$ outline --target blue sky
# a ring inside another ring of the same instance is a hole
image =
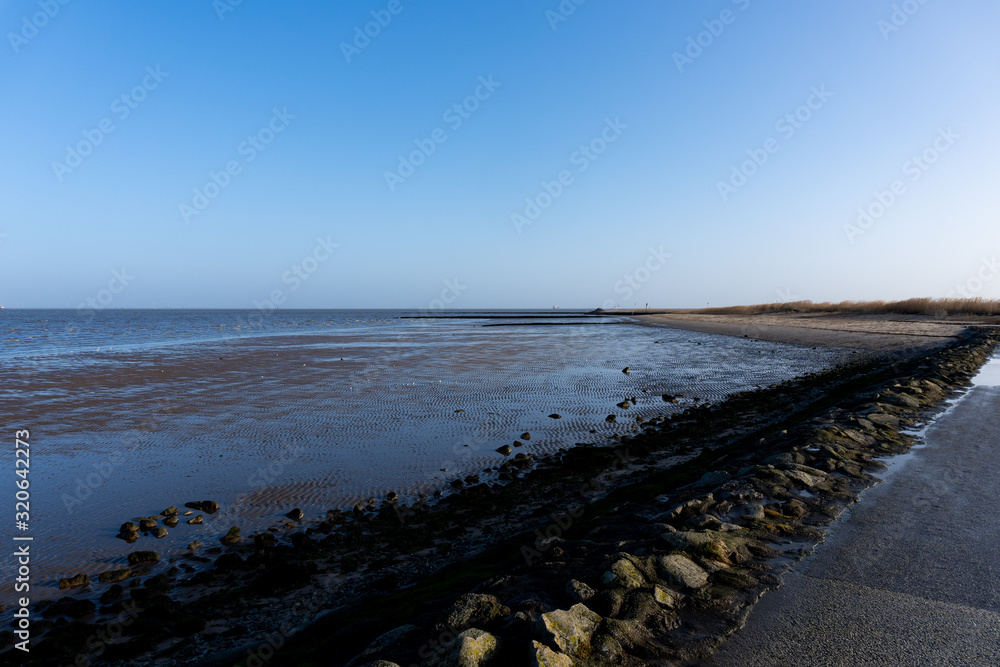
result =
[[[252,307],[278,295],[282,308],[427,307],[445,291],[453,308],[643,305],[690,307],[796,299],[829,300],[959,295],[1000,298],[1000,207],[996,202],[1000,60],[1000,6],[987,0],[890,2],[881,0],[626,2],[380,0],[348,3],[205,0],[168,5],[15,0],[1,6],[0,188],[0,302],[10,307],[75,307],[103,293],[102,307]]]

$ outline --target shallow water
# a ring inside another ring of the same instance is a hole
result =
[[[1000,387],[1000,356],[992,358],[984,365],[980,371],[972,380],[973,384],[977,386],[985,386]]]
[[[446,486],[450,480],[499,465],[506,457],[493,451],[529,430],[531,438],[520,451],[547,454],[580,442],[606,442],[612,434],[628,432],[637,415],[667,414],[694,405],[694,397],[715,402],[732,393],[771,384],[845,361],[855,352],[841,349],[819,349],[634,325],[613,319],[551,320],[560,326],[530,326],[546,320],[399,319],[414,313],[367,311],[284,311],[268,316],[265,328],[248,325],[245,313],[229,311],[129,311],[100,314],[84,323],[75,311],[5,311],[0,318],[0,400],[4,431],[12,442],[14,429],[30,429],[34,593],[53,592],[57,577],[107,570],[137,548],[177,553],[195,538],[209,544],[233,524],[247,533],[273,525],[292,507],[301,507],[309,518],[394,490],[405,496]],[[204,498],[219,501],[225,509],[198,527],[181,524],[162,540],[144,536],[133,546],[114,538],[120,523]],[[625,397],[639,397],[638,406],[625,411],[614,407]],[[664,393],[684,395],[677,405],[663,402]],[[10,544],[11,521],[2,521],[4,539]],[[617,413],[619,424],[604,423],[609,413]]]

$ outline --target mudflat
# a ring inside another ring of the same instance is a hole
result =
[[[783,313],[754,315],[651,312],[635,315],[635,319],[644,324],[686,330],[813,346],[847,347],[884,352],[896,352],[908,350],[935,350],[953,341],[969,326],[1000,326],[994,318],[933,318],[928,316],[843,314],[837,313]]]

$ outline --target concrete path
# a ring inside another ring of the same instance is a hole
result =
[[[712,667],[920,665],[921,666],[1000,666],[1000,387],[978,386],[927,430],[925,445],[894,461],[885,481],[863,494],[860,501],[832,527],[825,543],[787,575],[779,590],[765,596],[753,611],[746,627],[728,640],[706,664]]]

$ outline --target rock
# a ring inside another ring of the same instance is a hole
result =
[[[626,400],[616,404],[616,406],[622,409],[628,409],[632,405]]]
[[[178,514],[179,510],[177,506],[170,506],[160,513],[165,516],[170,516]]]
[[[722,485],[717,491],[720,500],[728,500],[734,502],[743,502],[763,499],[763,494],[758,491],[752,484],[745,480],[733,480]]]
[[[400,641],[419,632],[419,628],[414,625],[403,625],[387,632],[381,635],[371,642],[365,650],[345,665],[345,667],[354,667],[361,664],[367,659],[376,654],[389,648]],[[385,663],[385,661],[376,661],[378,662],[366,663],[365,667],[379,663]]]
[[[665,402],[672,403],[676,403],[678,402],[678,398],[672,395],[667,394],[663,394],[661,399]]]
[[[763,520],[765,516],[764,511],[764,505],[760,503],[748,503],[748,504],[736,506],[730,513],[729,516],[735,518],[743,517],[752,520]]]
[[[523,443],[519,441],[514,441],[513,446],[516,447],[522,447],[523,445]]]
[[[606,417],[605,421],[608,423],[616,423],[617,419],[616,415],[612,414],[611,414]]]
[[[499,599],[492,595],[475,593],[470,593],[459,598],[448,612],[444,620],[437,625],[438,630],[446,630],[450,628],[467,628],[475,626],[490,627],[511,613],[511,609],[500,603]]]
[[[784,471],[784,474],[787,478],[795,480],[799,482],[808,488],[813,488],[823,481],[822,477],[811,475],[802,471],[793,469]]]
[[[85,586],[90,583],[90,579],[88,575],[82,573],[69,578],[61,578],[59,581],[59,589],[69,588],[73,588]]]
[[[708,582],[708,575],[704,570],[684,555],[672,554],[659,558],[658,564],[667,581],[691,589],[703,588]]]
[[[172,515],[164,519],[164,526],[171,528],[178,526],[179,520],[176,515]]]
[[[203,515],[199,514],[199,515],[193,517],[186,522],[187,524],[194,525],[200,525],[204,523]]]
[[[225,536],[220,539],[221,542],[226,545],[230,545],[235,544],[241,541],[240,533],[240,529],[237,527],[231,527]]]
[[[101,573],[98,577],[98,580],[103,583],[118,583],[132,576],[133,573],[131,569],[124,569],[112,570]]]
[[[609,570],[603,574],[602,581],[607,585],[629,589],[642,587],[646,582],[642,574],[630,560],[623,558],[613,563]]]
[[[53,616],[67,616],[70,618],[76,619],[91,615],[95,612],[97,608],[95,603],[90,600],[79,600],[68,597],[58,600],[46,609],[45,614],[48,617]]]
[[[560,419],[562,418],[561,415],[554,413],[552,414],[550,414],[549,417],[553,419]]]
[[[440,665],[450,667],[478,667],[487,663],[496,651],[498,643],[496,637],[487,632],[472,627],[458,635],[451,644],[451,649]]]
[[[136,551],[128,555],[128,563],[133,566],[146,563],[156,563],[160,561],[160,556],[157,552],[151,551]]]
[[[709,487],[712,488],[722,485],[731,480],[730,474],[724,471],[720,471],[716,472],[709,472],[705,474],[698,480],[691,485],[695,488]]]
[[[122,524],[120,528],[120,533],[134,533],[139,531],[139,527],[136,523],[132,522],[127,522]]]
[[[360,667],[401,667],[396,663],[383,660],[377,660],[372,662],[366,663]]]
[[[196,550],[202,546],[202,542],[195,540],[189,544],[187,548],[191,551],[195,551]]]
[[[532,656],[533,658],[532,667],[573,667],[574,663],[570,657],[562,653],[554,651],[546,646],[534,640],[532,642]]]
[[[879,398],[889,404],[903,407],[918,408],[922,405],[919,400],[907,394],[898,394],[890,392],[884,392],[878,396]]]
[[[280,591],[296,588],[300,588],[309,584],[312,578],[306,567],[294,564],[288,565],[277,565],[267,568],[260,573],[253,585],[254,588],[267,594],[273,594]]]
[[[299,521],[303,518],[304,514],[302,510],[298,508],[294,508],[286,514],[286,518],[287,517],[295,521]]]
[[[585,602],[595,595],[595,591],[591,587],[584,583],[574,579],[572,579],[567,583],[566,590],[567,595],[576,602]]]
[[[206,500],[208,501],[194,501],[185,503],[185,507],[202,511],[209,514],[213,514],[219,510],[219,504],[215,501]]]
[[[158,526],[150,533],[159,540],[167,536],[168,532],[167,528],[162,526]]]
[[[558,610],[541,615],[541,628],[546,639],[550,639],[562,652],[572,657],[586,655],[589,651],[592,637],[601,622],[601,617],[582,604],[575,604],[568,610]]]
[[[269,532],[253,535],[255,547],[273,547],[275,544],[275,536]]]
[[[688,520],[687,524],[692,527],[700,529],[719,530],[724,524],[720,519],[712,515],[705,514],[694,517]]]
[[[511,445],[503,445],[494,450],[505,456],[509,456],[513,451]]]
[[[665,532],[660,537],[669,545],[678,551],[682,551],[703,546],[709,543],[712,538],[708,535],[702,532],[690,531],[679,531],[675,532]]]
[[[770,456],[764,459],[759,463],[762,465],[772,465],[777,466],[788,465],[792,465],[798,462],[790,453],[782,453]]]
[[[667,520],[693,516],[705,513],[710,503],[714,502],[713,494],[708,494],[706,497],[693,499],[688,501],[675,504],[664,512],[661,516],[661,520]]]
[[[183,516],[189,516],[193,514],[193,510],[185,510],[187,511],[183,512]]]
[[[524,432],[526,433],[522,433],[520,437],[521,439],[526,441],[530,441],[531,437],[531,436],[529,432]]]
[[[386,498],[388,502],[394,502],[399,499],[399,495],[396,491],[391,491],[387,494]]]
[[[625,367],[622,371],[623,374],[629,375],[630,373],[630,367]]]
[[[599,633],[594,636],[592,643],[592,653],[603,657],[607,664],[617,665],[624,663],[624,650],[619,641],[614,637],[609,634]]]
[[[680,592],[658,584],[654,588],[654,598],[657,603],[667,608],[672,609],[678,607],[683,600],[685,596]]]
[[[144,531],[148,531],[152,530],[156,528],[157,524],[156,520],[151,518],[144,518],[139,521],[139,529]]]
[[[240,555],[235,553],[226,553],[218,557],[215,562],[215,567],[220,570],[225,571],[240,569],[244,566],[244,561]]]
[[[112,584],[100,597],[100,603],[103,605],[107,605],[115,600],[119,599],[123,595],[124,589],[120,584]]]
[[[805,516],[809,513],[809,508],[802,502],[796,499],[792,499],[781,505],[781,510],[783,514],[797,518],[801,518]]]

